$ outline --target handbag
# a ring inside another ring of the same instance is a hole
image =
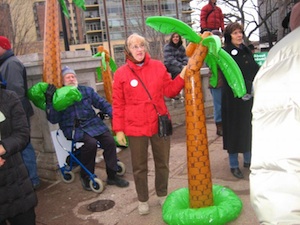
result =
[[[159,137],[164,137],[172,135],[173,130],[172,123],[168,115],[168,114],[164,115],[159,115],[158,118],[158,133]]]
[[[158,117],[158,133],[159,137],[166,137],[172,135],[173,131],[172,122],[170,118],[168,113],[163,115],[160,114],[157,109],[154,103],[153,105],[157,113]],[[130,69],[135,75],[139,80],[147,93],[150,99],[151,101],[152,99],[152,98],[148,90],[145,85],[141,79],[135,72],[132,68],[129,67],[129,64],[128,66]]]

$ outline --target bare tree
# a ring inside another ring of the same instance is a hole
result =
[[[259,1],[253,0],[221,0],[217,2],[222,8],[226,8],[227,10],[223,12],[224,16],[225,24],[232,22],[240,22],[244,27],[247,31],[247,35],[245,37],[245,43],[248,44],[251,36],[260,28],[264,28],[266,34],[260,34],[260,37],[264,36],[264,40],[269,42],[269,46],[272,47],[274,41],[281,39],[284,35],[276,35],[282,31],[281,21],[285,15],[284,10],[286,10],[286,6],[294,0],[263,0]],[[203,5],[207,4],[207,0],[198,0],[196,5],[197,11],[200,19],[200,11]],[[279,13],[280,17],[274,18]]]
[[[128,32],[131,33],[135,32],[140,34],[144,36],[149,44],[149,53],[153,59],[157,59],[163,61],[163,47],[165,43],[166,35],[156,31],[153,29],[145,25],[145,18],[141,18],[141,13],[136,11],[132,11],[129,16],[130,20],[128,21],[127,22],[128,28]],[[159,11],[154,10],[151,14],[151,16],[155,15],[159,15]],[[144,10],[143,4],[140,5],[140,10]],[[150,13],[143,13],[144,17],[145,17]],[[158,7],[156,10],[160,9]]]
[[[35,30],[33,12],[33,0],[0,0],[0,21],[1,19],[0,28],[0,34],[9,38],[13,47],[13,52],[17,55],[25,54],[31,46],[32,48],[31,44],[34,40],[35,35]]]

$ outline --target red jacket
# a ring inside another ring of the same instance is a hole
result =
[[[202,8],[200,17],[200,21],[201,21],[200,25],[202,29],[217,30],[219,30],[221,27],[222,32],[224,29],[224,16],[221,9],[217,6],[212,4],[213,3],[209,3]]]
[[[163,63],[157,60],[151,59],[147,53],[145,59],[143,66],[139,66],[127,59],[127,64],[120,67],[114,74],[113,89],[113,129],[115,132],[122,131],[128,136],[151,136],[158,133],[158,115],[153,105],[154,103],[160,114],[166,114],[168,111],[164,100],[164,96],[173,97],[177,95],[184,86],[184,80],[179,76],[172,80]],[[153,100],[151,101],[146,91],[137,76],[139,76],[148,90]],[[137,75],[135,75],[130,69],[131,67]]]

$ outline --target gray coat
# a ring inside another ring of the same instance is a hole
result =
[[[7,90],[11,90],[17,93],[21,101],[29,123],[29,118],[34,114],[33,111],[32,105],[31,105],[29,100],[27,97],[27,76],[26,69],[23,64],[14,54],[12,50],[8,50],[1,56],[0,57],[0,72],[2,76],[2,77],[6,82],[6,88]]]
[[[26,146],[28,143],[30,134],[27,119],[20,101],[17,95],[11,91],[0,89],[0,110],[4,115],[6,119],[2,122],[0,122],[1,142],[6,151],[6,153],[0,157],[6,160],[4,165],[0,166],[0,223],[9,217],[13,217],[18,214],[23,213],[36,206],[37,202],[37,197],[34,191],[25,166],[22,159],[21,152]]]

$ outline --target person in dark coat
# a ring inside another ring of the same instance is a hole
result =
[[[251,160],[251,150],[252,128],[251,124],[252,116],[251,112],[253,101],[252,94],[252,83],[256,74],[259,69],[259,65],[254,60],[251,50],[243,44],[244,31],[242,25],[236,22],[227,25],[224,31],[224,50],[229,53],[236,62],[241,70],[246,85],[247,93],[246,97],[242,99],[234,97],[233,93],[225,78],[224,81],[222,96],[222,114],[223,136],[223,148],[228,151],[231,173],[238,178],[243,178],[243,174],[239,168],[238,153],[243,153],[244,157],[244,167],[249,169]]]
[[[37,204],[37,197],[32,185],[25,165],[22,159],[21,152],[26,146],[28,144],[30,135],[28,122],[22,105],[16,93],[8,90],[0,89],[0,146],[0,225],[6,225],[8,221],[10,225],[35,225],[35,213],[34,209]]]
[[[27,74],[26,69],[22,62],[16,57],[11,47],[10,41],[4,36],[0,36],[0,72],[4,82],[5,80],[6,89],[16,92],[20,99],[27,117],[28,122],[30,126],[30,119],[34,114],[32,106],[27,96],[28,85],[27,84]],[[40,185],[40,179],[38,175],[36,157],[35,150],[30,141],[28,144],[22,152],[22,156],[32,182],[34,189],[37,189]]]
[[[183,44],[182,39],[180,35],[176,33],[173,33],[170,38],[169,43],[164,46],[164,63],[166,67],[168,72],[171,73],[172,79],[173,79],[177,78],[175,77],[180,74],[184,66],[186,66],[188,61],[188,56],[187,58],[185,51],[185,47],[181,44]]]
[[[217,83],[216,87],[213,87],[213,86],[209,84],[209,88],[212,96],[213,98],[214,115],[214,119],[216,126],[216,134],[220,136],[224,135],[223,134],[222,123],[222,107],[221,109],[222,101],[222,97],[223,75],[220,69],[218,69]],[[217,35],[222,41],[222,33],[218,30],[213,30],[212,33],[213,35]],[[211,78],[212,74],[211,70],[209,73],[209,78]]]
[[[71,86],[76,87],[82,96],[81,101],[77,102],[61,111],[58,111],[53,107],[52,100],[53,95],[56,89],[54,85],[49,85],[46,94],[47,119],[53,124],[58,123],[60,128],[63,132],[65,137],[69,140],[73,140],[76,142],[83,142],[80,153],[80,160],[86,169],[94,175],[95,169],[95,159],[98,147],[97,146],[97,141],[99,141],[103,150],[103,154],[106,167],[107,178],[106,183],[109,185],[115,185],[119,187],[125,187],[129,186],[129,182],[124,179],[120,178],[117,174],[118,169],[116,148],[116,144],[112,135],[109,129],[100,117],[96,113],[94,109],[98,109],[112,117],[112,106],[92,88],[87,86],[78,85],[77,76],[74,70],[67,66],[65,66],[62,71],[63,80],[64,86]],[[91,191],[90,182],[90,177],[85,169],[81,168],[80,175],[80,179],[84,190]]]

